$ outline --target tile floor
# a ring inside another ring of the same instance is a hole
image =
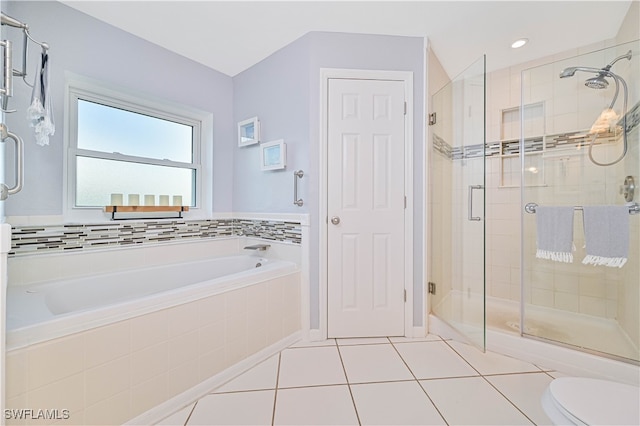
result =
[[[483,354],[472,346],[430,335],[422,339],[390,338],[350,339],[331,339],[324,342],[299,343],[270,358],[159,423],[165,425],[510,425],[551,424],[540,404],[541,395],[552,379],[562,374],[516,359],[489,352]]]

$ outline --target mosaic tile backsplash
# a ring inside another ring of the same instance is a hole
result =
[[[95,224],[64,224],[48,226],[16,226],[12,228],[12,246],[8,256],[24,254],[46,253],[111,247],[154,244],[158,243],[183,241],[188,239],[215,238],[234,236],[247,236],[297,244],[301,244],[301,222],[240,219],[224,219],[190,220],[177,219],[169,221],[144,221],[132,223],[121,223],[115,222]]]

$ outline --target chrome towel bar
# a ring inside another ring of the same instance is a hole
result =
[[[524,208],[525,212],[532,214],[536,214],[536,209],[539,205],[535,203],[527,203]],[[636,203],[632,203],[634,204],[629,205],[629,214],[633,214],[632,215],[640,213],[640,204]],[[584,207],[580,206],[573,206],[574,210],[578,211],[582,211]]]
[[[14,195],[22,190],[24,179],[24,144],[22,139],[17,135],[9,131],[4,123],[0,123],[0,141],[4,142],[7,138],[12,139],[15,143],[16,160],[15,167],[15,185],[10,188],[3,183],[0,183],[0,200],[6,200],[9,195]]]

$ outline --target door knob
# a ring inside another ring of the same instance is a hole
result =
[[[334,225],[338,225],[340,222],[340,218],[337,216],[335,216],[331,218],[331,223]]]

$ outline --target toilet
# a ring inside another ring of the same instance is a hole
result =
[[[554,425],[640,425],[640,387],[605,380],[575,377],[561,377],[553,380],[547,388],[542,397],[542,404],[545,412],[553,422]]]

